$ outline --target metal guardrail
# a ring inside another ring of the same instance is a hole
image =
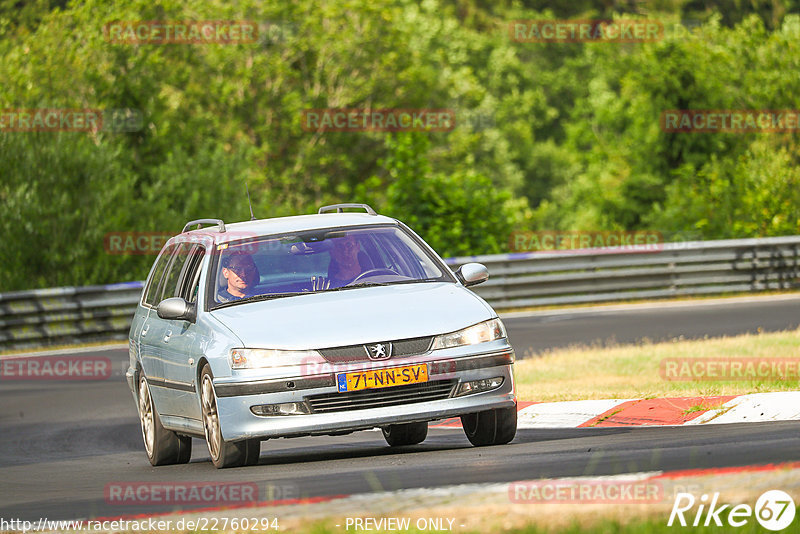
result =
[[[634,249],[628,248],[587,249],[556,252],[538,252],[450,258],[446,261],[454,269],[465,263],[473,261],[485,264],[491,275],[487,282],[475,287],[475,292],[499,309],[522,307],[644,299],[737,292],[800,288],[800,236],[670,243]]]
[[[0,293],[0,350],[24,349],[57,344],[126,339],[135,307],[141,295],[144,282],[131,282],[111,285],[57,288]]]
[[[485,263],[491,274],[490,280],[473,289],[497,309],[534,306],[598,302],[782,289],[800,288],[800,236],[770,238],[672,243],[661,245],[659,250],[634,251],[629,248],[590,249],[555,252],[535,252],[450,258],[446,262],[453,268],[474,261]],[[0,293],[0,351],[88,341],[126,339],[134,308],[142,290],[142,281],[119,284]]]

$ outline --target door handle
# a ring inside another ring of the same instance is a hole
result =
[[[149,323],[148,325],[147,323],[143,328],[141,332],[141,337],[145,337],[150,327]]]
[[[165,343],[168,342],[172,334],[172,332],[171,330],[167,330],[166,332],[163,340]]]

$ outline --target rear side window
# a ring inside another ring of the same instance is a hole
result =
[[[156,294],[157,298],[156,304],[167,298],[180,295],[180,286],[181,276],[188,257],[188,249],[187,244],[181,243],[177,250],[173,255],[166,272],[163,277],[163,281],[162,286]]]
[[[159,298],[161,284],[164,272],[172,259],[174,252],[178,245],[172,244],[165,248],[157,260],[156,264],[148,281],[144,299],[144,304],[151,306],[155,306],[160,302]]]
[[[204,246],[199,245],[195,245],[189,253],[188,258],[183,269],[183,274],[181,278],[181,287],[179,296],[192,303],[196,303],[199,286],[199,282],[201,271],[200,269],[205,252]]]

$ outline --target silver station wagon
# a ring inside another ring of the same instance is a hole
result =
[[[214,218],[192,221],[163,247],[151,270],[132,323],[129,338],[130,365],[125,375],[137,404],[146,453],[153,466],[189,462],[192,436],[205,439],[213,464],[218,468],[257,464],[261,442],[270,438],[343,434],[380,427],[389,446],[417,445],[426,438],[430,421],[460,416],[467,439],[476,446],[506,444],[514,438],[518,424],[513,373],[514,351],[495,311],[467,287],[486,281],[488,273],[484,265],[468,263],[453,273],[432,248],[400,221],[379,215],[365,204],[340,204],[322,207],[317,214],[227,224]]]

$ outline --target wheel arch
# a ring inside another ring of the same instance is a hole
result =
[[[134,377],[133,375],[135,387],[133,388],[133,392],[138,408],[139,396],[139,382],[140,378],[144,373],[143,368],[140,361],[137,359],[135,364],[134,373]]]
[[[209,360],[207,356],[203,355],[198,359],[195,375],[196,391],[199,397],[200,392],[202,375],[203,368],[207,365],[211,366]]]

